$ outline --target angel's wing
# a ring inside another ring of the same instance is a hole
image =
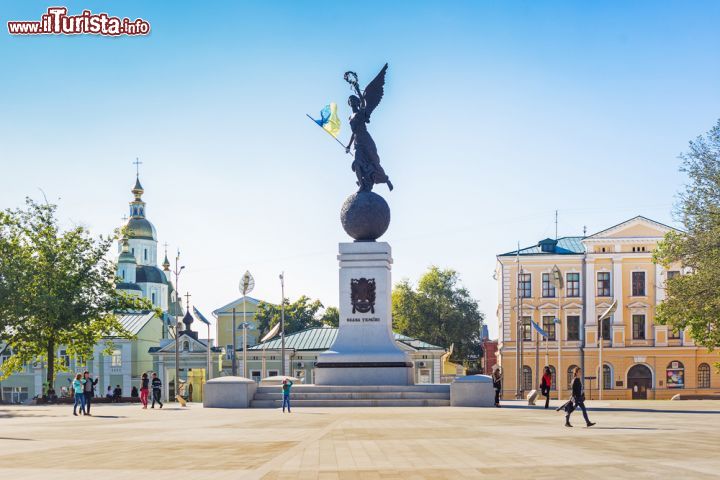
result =
[[[384,91],[385,77],[388,66],[387,62],[377,75],[367,86],[363,94],[366,106],[365,111],[367,120],[369,120],[371,114],[378,105],[383,97]]]

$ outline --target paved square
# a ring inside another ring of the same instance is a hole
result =
[[[150,478],[154,480],[222,478],[303,479],[341,479],[572,478],[720,478],[720,403],[696,401],[615,402],[589,402],[591,418],[598,426],[584,429],[581,414],[574,413],[574,429],[564,428],[562,414],[555,411],[524,407],[521,403],[507,402],[502,409],[442,408],[329,408],[299,409],[288,415],[276,410],[235,410],[205,409],[195,403],[185,410],[170,404],[161,410],[143,410],[137,405],[94,405],[92,417],[73,417],[69,406],[0,406],[0,471],[5,478],[56,480]]]

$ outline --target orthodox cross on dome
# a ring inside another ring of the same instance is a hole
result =
[[[136,159],[133,163],[136,167],[136,177],[139,177],[139,165],[143,163],[144,162],[139,161],[139,159],[137,156]]]
[[[191,293],[190,295],[188,291],[184,296],[185,296],[186,300],[186,307],[189,312],[189,298],[191,297]]]
[[[164,271],[168,271],[169,272],[170,263],[168,259],[167,254],[168,243],[166,241],[164,244],[165,252],[165,254],[162,266]]]
[[[183,318],[182,322],[184,323],[186,332],[190,332],[192,331],[191,324],[192,324],[194,320],[192,315],[190,314],[189,309],[189,299],[191,295],[190,296],[189,292],[185,295],[186,299],[186,304],[187,310],[185,315]]]

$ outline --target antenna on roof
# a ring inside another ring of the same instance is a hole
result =
[[[555,240],[559,239],[558,238],[558,211],[556,208],[555,213]]]
[[[583,237],[584,237],[588,236],[586,235],[587,231],[587,228],[584,224],[583,229]]]

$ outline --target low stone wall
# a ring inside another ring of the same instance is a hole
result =
[[[92,397],[92,404],[101,403],[103,404],[108,403],[140,403],[140,397],[121,397],[119,401],[115,401],[106,397]],[[74,397],[60,397],[53,401],[41,399],[35,399],[32,403],[37,405],[56,404],[74,404]]]
[[[205,384],[203,406],[206,408],[249,408],[255,394],[257,388],[257,384],[254,380],[243,377],[226,376],[212,379]]]
[[[486,375],[469,375],[471,376],[457,377],[450,386],[450,400],[451,406],[462,407],[490,407],[494,406],[494,397],[495,393],[491,377]]]

